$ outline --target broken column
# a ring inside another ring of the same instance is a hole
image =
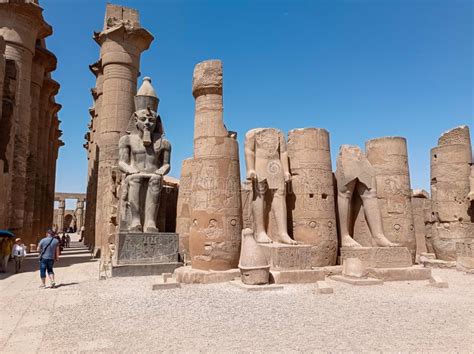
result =
[[[426,220],[427,216],[429,217],[431,214],[431,201],[428,193],[424,190],[413,190],[412,195],[412,204],[413,208],[414,222],[416,242],[416,258],[419,259],[419,256],[423,253],[428,253],[427,240],[428,237],[426,223],[430,220]]]
[[[337,233],[335,207],[334,187],[330,152],[329,133],[324,129],[306,128],[291,130],[288,135],[288,141],[287,146],[292,177],[290,198],[288,205],[288,209],[291,214],[291,220],[289,227],[293,232],[293,237],[296,241],[312,246],[312,265],[316,267],[336,264],[337,252]]]
[[[432,237],[433,247],[437,258],[442,260],[451,261],[456,260],[456,243],[472,240],[474,236],[474,212],[468,197],[470,190],[470,180],[472,157],[472,152],[469,128],[465,126],[460,126],[442,134],[438,141],[438,146],[431,150],[431,182],[432,210],[434,221],[432,225]]]
[[[375,173],[377,189],[377,197],[381,210],[384,233],[389,240],[400,245],[408,248],[414,260],[416,247],[413,211],[411,200],[411,190],[406,139],[401,137],[384,137],[370,140],[366,142],[366,153],[369,161],[375,169]]]
[[[192,268],[204,270],[227,270],[237,267],[239,258],[242,219],[241,210],[240,187],[240,175],[238,145],[235,133],[227,131],[223,121],[223,106],[222,63],[218,60],[208,60],[196,65],[193,75],[193,95],[195,99],[194,156],[192,174],[193,178],[191,200],[191,223],[189,241],[189,249]]]
[[[36,42],[52,33],[51,27],[44,21],[41,8],[34,2],[26,0],[0,2],[0,35],[5,39],[6,45],[5,55],[7,60],[13,60],[18,74],[17,78],[16,107],[14,111],[14,123],[15,121],[13,144],[13,159],[9,161],[12,171],[10,203],[11,207],[9,225],[16,235],[23,238],[32,236],[25,234],[24,226],[25,220],[25,208],[27,180],[27,160],[30,149],[28,138],[30,133],[31,117],[31,94],[30,90],[32,65]]]
[[[179,191],[177,204],[176,232],[179,236],[179,251],[181,259],[186,263],[189,259],[189,232],[191,217],[191,209],[190,202],[192,190],[192,167],[193,159],[191,158],[183,160],[182,165],[181,174],[179,182]]]
[[[134,103],[133,99],[137,89],[137,79],[139,74],[140,54],[148,48],[154,37],[140,25],[138,13],[136,10],[115,5],[107,4],[103,31],[95,34],[94,38],[101,48],[100,53],[103,74],[102,83],[102,94],[96,142],[99,150],[97,176],[97,194],[95,224],[95,248],[108,249],[107,245],[115,239],[116,220],[114,216],[117,209],[117,198],[112,194],[115,189],[112,185],[115,178],[113,168],[118,163],[118,143],[120,136],[124,134],[129,125],[131,116],[134,111]]]

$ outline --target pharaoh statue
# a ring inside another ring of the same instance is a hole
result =
[[[338,193],[338,211],[340,226],[341,242],[341,246],[351,248],[362,247],[358,242],[353,239],[350,233],[353,228],[354,221],[352,215],[351,209],[353,194],[356,193],[360,196],[364,210],[366,219],[375,245],[379,247],[394,247],[399,246],[387,240],[383,230],[381,212],[378,204],[376,187],[375,170],[359,147],[357,146],[342,145],[337,160],[336,176]]]
[[[151,84],[150,78],[145,77],[143,83],[135,97],[135,111],[132,116],[135,127],[130,133],[121,137],[119,141],[119,168],[125,175],[123,186],[122,203],[126,203],[130,210],[131,219],[127,229],[132,232],[140,232],[155,233],[159,231],[156,225],[157,213],[159,207],[160,197],[164,177],[170,169],[171,144],[163,137],[164,133],[161,119],[157,112],[159,100]]]
[[[272,241],[290,244],[297,244],[288,234],[287,223],[286,190],[286,183],[291,180],[288,158],[285,139],[281,131],[273,128],[259,128],[248,131],[245,137],[245,157],[247,173],[247,179],[251,180],[253,187],[252,210],[254,225],[255,238],[258,243],[271,243]],[[265,206],[268,201],[271,203],[271,211],[276,222],[277,232],[270,238],[266,229],[268,224],[270,209]]]

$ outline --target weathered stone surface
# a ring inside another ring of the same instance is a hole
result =
[[[366,268],[389,268],[410,267],[412,264],[411,254],[406,247],[365,247],[363,248],[341,248],[341,257],[343,261],[349,258],[357,258],[361,260]]]
[[[295,284],[314,283],[318,281],[324,280],[326,276],[325,270],[317,268],[319,269],[292,270],[274,270],[270,271],[270,282],[277,284]]]
[[[256,285],[246,284],[240,280],[233,280],[228,283],[233,286],[246,291],[252,291],[250,292],[257,291],[265,291],[282,290],[284,287],[281,285],[274,284]]]
[[[366,152],[367,158],[375,170],[375,177],[377,189],[377,197],[381,212],[384,234],[391,241],[401,246],[407,247],[415,260],[416,244],[413,211],[411,200],[411,190],[407,146],[406,139],[401,137],[385,137],[366,141]]]
[[[179,182],[179,191],[177,203],[176,234],[177,232],[179,235],[179,250],[182,260],[186,263],[190,262],[189,249],[189,231],[191,220],[191,203],[190,205],[192,189],[192,168],[193,159],[191,158],[183,160],[181,171],[181,174]]]
[[[406,281],[425,280],[429,280],[431,277],[431,269],[418,267],[419,266],[413,266],[406,268],[372,268],[368,270],[369,277],[377,278],[384,281]]]
[[[181,283],[192,284],[196,283],[199,284],[206,284],[224,282],[230,281],[236,278],[240,278],[240,269],[230,269],[222,271],[210,271],[197,269],[193,269],[190,265],[185,267],[181,267],[176,269],[174,273],[177,281]]]
[[[189,249],[191,260],[191,264],[194,269],[209,270],[226,270],[236,268],[238,263],[242,225],[242,217],[240,191],[240,172],[238,150],[238,144],[235,134],[227,131],[223,121],[222,88],[222,63],[217,60],[208,60],[196,65],[193,76],[193,94],[195,98],[194,155],[192,171],[191,220],[189,239]]]
[[[114,265],[112,268],[111,273],[112,277],[129,277],[159,275],[166,273],[172,272],[176,269],[182,266],[182,262],[173,262],[171,263],[140,264]]]
[[[288,134],[288,153],[292,177],[291,184],[291,192],[288,197],[288,206],[290,218],[289,227],[295,240],[302,243],[312,245],[312,265],[316,267],[336,264],[337,254],[337,234],[334,187],[330,151],[329,134],[325,129],[309,128],[291,130]]]
[[[346,283],[351,285],[362,286],[379,285],[383,285],[383,280],[372,278],[362,278],[350,277],[342,275],[335,275],[330,277],[332,278],[330,279],[337,281]]]
[[[434,251],[438,259],[449,261],[456,261],[456,243],[474,239],[474,209],[471,202],[472,149],[469,130],[468,126],[462,126],[443,133],[438,142],[438,146],[431,149],[431,175],[432,219],[430,226],[431,238]]]
[[[116,265],[154,263],[173,263],[178,262],[178,235],[175,233],[153,233],[131,232],[121,232],[117,234],[116,246],[117,244],[116,259]]]
[[[272,271],[275,270],[303,270],[312,268],[312,247],[309,245],[290,245],[274,243],[268,244],[259,244],[265,255]]]
[[[316,286],[315,293],[322,294],[330,294],[334,293],[334,289],[328,285],[329,284],[325,281],[317,281]]]
[[[458,270],[464,271],[470,273],[474,273],[474,241],[470,241],[466,242],[460,242],[456,243],[457,264],[456,266]]]
[[[242,229],[242,237],[241,250],[239,262],[239,268],[241,272],[241,279],[244,284],[251,285],[260,285],[267,284],[269,280],[270,263],[267,259],[263,250],[256,241],[254,237],[254,232],[250,229]]]
[[[443,280],[439,277],[438,276],[435,276],[431,277],[428,285],[433,287],[442,288],[447,288],[449,287],[448,282],[447,282]]]
[[[416,245],[416,256],[419,261],[420,254],[428,252],[427,243],[427,230],[426,223],[430,222],[431,216],[431,201],[427,192],[423,190],[413,190],[411,199],[413,210],[413,215],[415,231]]]

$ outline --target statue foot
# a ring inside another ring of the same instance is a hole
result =
[[[142,232],[142,226],[139,224],[132,224],[129,229],[130,232]]]
[[[341,241],[341,245],[342,247],[353,248],[361,248],[362,246],[350,236],[348,235],[344,235],[346,236],[342,236]]]
[[[297,243],[298,242],[290,238],[291,237],[287,234],[281,234],[277,236],[277,242],[283,243],[285,244],[296,245]]]
[[[156,226],[152,225],[148,226],[145,227],[145,232],[150,233],[158,233],[159,231],[159,230]]]
[[[390,241],[383,235],[377,235],[379,236],[374,236],[374,240],[376,245],[379,247],[399,247],[400,245],[396,243],[394,243]]]
[[[255,239],[257,243],[271,243],[273,242],[268,236],[265,232],[259,232],[261,233],[257,233]]]

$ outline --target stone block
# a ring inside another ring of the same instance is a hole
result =
[[[362,247],[360,248],[341,248],[341,257],[343,261],[348,258],[359,258],[367,268],[389,268],[412,267],[412,257],[410,251],[405,247]]]
[[[160,282],[156,284],[153,284],[152,289],[153,290],[160,290],[173,289],[180,288],[181,286],[181,284],[177,282],[173,281],[171,282]]]
[[[260,244],[260,245],[270,265],[270,270],[303,270],[305,269],[312,270],[312,250],[310,245],[291,245],[276,243],[272,243],[270,244]]]
[[[448,284],[447,282],[442,280],[439,276],[432,276],[429,281],[429,286],[440,288],[448,288]]]
[[[180,283],[193,284],[193,283],[206,284],[224,282],[230,281],[236,278],[240,278],[240,271],[238,268],[222,271],[215,271],[211,270],[209,271],[191,268],[190,266],[177,268],[174,273],[176,278],[176,281]]]
[[[249,285],[245,284],[239,279],[235,280],[233,280],[229,282],[231,285],[240,289],[247,291],[265,291],[280,290],[284,288],[283,286],[275,284],[255,285]]]
[[[350,277],[342,275],[335,275],[330,277],[332,278],[330,279],[337,281],[343,282],[352,285],[362,286],[375,285],[383,285],[383,280],[372,278],[360,278]]]
[[[316,284],[316,289],[314,289],[314,292],[320,294],[330,294],[334,293],[334,292],[333,288],[328,285],[326,281],[318,281]]]
[[[295,284],[310,283],[314,283],[318,281],[324,280],[326,276],[326,272],[322,269],[311,269],[309,270],[290,270],[270,271],[270,283],[277,284]]]
[[[139,276],[160,275],[164,273],[171,273],[177,268],[181,267],[183,264],[179,262],[172,262],[168,263],[142,264],[113,265],[111,273],[113,277],[120,277]]]
[[[179,238],[177,233],[146,233],[118,232],[116,243],[118,246],[116,260],[116,265],[137,264],[171,263],[178,262],[178,248]]]
[[[172,277],[172,273],[163,273],[162,275],[162,279],[163,283],[167,283],[169,280],[173,281]]]
[[[417,266],[406,268],[374,268],[368,270],[368,276],[379,279],[385,281],[407,281],[424,280],[428,280],[432,277],[431,269]]]
[[[420,253],[420,257],[425,257],[427,259],[436,259],[436,255],[433,253]]]
[[[457,262],[457,269],[463,271],[470,273],[474,273],[474,240],[469,242],[459,242],[456,244]]]
[[[432,259],[423,257],[425,256],[420,256],[420,265],[421,263],[424,267],[431,268],[445,268],[443,269],[450,268],[455,268],[456,266],[456,261],[446,261],[438,259]]]

